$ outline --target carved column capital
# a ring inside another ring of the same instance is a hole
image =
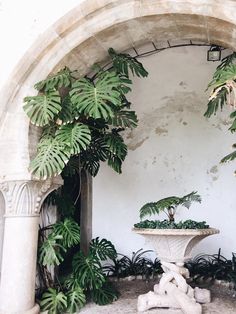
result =
[[[5,202],[5,216],[30,216],[39,215],[42,203],[49,193],[61,186],[63,183],[62,179],[58,177],[59,178],[51,178],[44,181],[32,180],[4,181],[0,182],[0,190],[4,196]]]

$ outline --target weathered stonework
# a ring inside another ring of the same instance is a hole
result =
[[[62,183],[62,179],[58,178],[55,183],[55,180],[49,179],[45,181],[29,181],[25,180],[0,182],[0,189],[5,199],[5,216],[24,216],[39,215],[41,207],[43,201],[50,192],[58,188]]]

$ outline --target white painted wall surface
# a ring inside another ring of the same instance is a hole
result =
[[[43,32],[60,18],[84,0],[69,0],[63,1],[53,0],[47,1],[49,0],[23,0],[19,1],[13,0],[0,0],[0,37],[1,47],[0,70],[0,89],[18,62],[24,54]]]
[[[206,61],[207,47],[184,47],[170,49],[155,55],[140,59],[149,72],[148,79],[134,79],[133,93],[129,96],[139,117],[139,127],[128,134],[127,139],[129,149],[128,156],[123,165],[123,175],[118,175],[104,165],[94,181],[93,193],[93,235],[108,238],[116,245],[118,252],[128,254],[141,248],[147,248],[142,237],[131,232],[133,224],[139,221],[139,208],[147,202],[173,195],[181,196],[195,190],[199,192],[202,197],[202,204],[193,204],[190,210],[182,209],[177,216],[177,220],[183,219],[206,220],[213,227],[219,228],[222,233],[204,240],[194,252],[194,254],[202,252],[215,253],[221,246],[223,254],[230,256],[232,251],[236,251],[235,230],[236,212],[235,208],[236,198],[236,179],[233,175],[235,168],[235,163],[220,165],[219,160],[231,151],[231,146],[235,141],[235,135],[230,134],[227,130],[229,126],[228,121],[221,114],[208,120],[203,117],[207,102],[207,95],[204,91],[217,64]]]

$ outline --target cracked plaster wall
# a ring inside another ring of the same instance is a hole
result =
[[[228,131],[227,111],[208,120],[203,117],[207,102],[207,95],[204,91],[217,64],[206,61],[207,47],[184,47],[170,49],[158,54],[141,59],[149,74],[148,79],[134,79],[134,86],[130,98],[139,118],[139,126],[131,132],[127,132],[126,137],[129,149],[128,156],[123,166],[123,175],[114,174],[107,166],[103,166],[100,173],[94,180],[93,217],[93,236],[99,236],[108,238],[114,242],[119,252],[124,253],[130,253],[141,248],[147,248],[142,237],[131,233],[132,225],[139,220],[138,210],[144,203],[172,195],[183,195],[196,189],[202,195],[202,205],[194,204],[190,210],[182,209],[177,216],[177,220],[184,219],[207,220],[211,226],[220,229],[221,234],[205,239],[193,253],[207,252],[214,253],[221,247],[224,254],[229,255],[235,250],[235,238],[234,234],[236,214],[235,209],[236,196],[235,191],[236,179],[233,175],[235,164],[219,165],[220,159],[230,152],[230,148],[235,139]]]

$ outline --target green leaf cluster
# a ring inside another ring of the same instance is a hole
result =
[[[137,228],[142,228],[147,229],[145,228],[152,229],[205,229],[209,228],[209,224],[208,226],[205,221],[199,222],[191,220],[181,221],[177,223],[173,222],[171,222],[168,220],[162,220],[164,221],[156,220],[145,220],[138,223],[134,224],[134,227]]]
[[[201,196],[194,191],[182,197],[173,196],[165,198],[162,199],[156,202],[147,203],[141,207],[140,212],[140,219],[141,219],[148,215],[157,215],[161,213],[162,212],[166,213],[170,220],[171,216],[174,218],[175,213],[178,206],[182,206],[188,208],[191,206],[192,202],[201,202]]]
[[[149,75],[140,62],[127,54],[116,53],[111,47],[109,54],[112,64],[111,68],[105,71],[98,65],[94,68],[96,72],[93,77],[76,78],[71,70],[66,67],[55,74],[35,84],[38,95],[25,97],[23,107],[32,124],[43,128],[42,136],[38,145],[37,153],[30,165],[30,169],[37,179],[45,179],[60,174],[66,166],[79,168],[78,164],[93,176],[98,173],[101,162],[105,162],[117,172],[121,174],[121,167],[127,153],[127,147],[120,133],[126,128],[133,128],[137,126],[137,117],[134,111],[130,111],[130,104],[126,98],[126,94],[131,90],[130,86],[132,82],[129,77],[129,71],[140,78]],[[69,162],[77,159],[77,164]]]
[[[211,89],[211,92],[207,106],[207,110],[204,115],[209,118],[214,114],[216,114],[218,110],[222,110],[225,105],[229,105],[233,110],[228,117],[233,121],[229,129],[232,133],[236,131],[236,70],[236,66],[235,62],[236,58],[236,53],[234,52],[222,60],[221,64],[217,67],[212,80],[208,85],[208,89]],[[223,163],[234,160],[236,157],[236,151],[233,152],[224,157],[221,161]]]

